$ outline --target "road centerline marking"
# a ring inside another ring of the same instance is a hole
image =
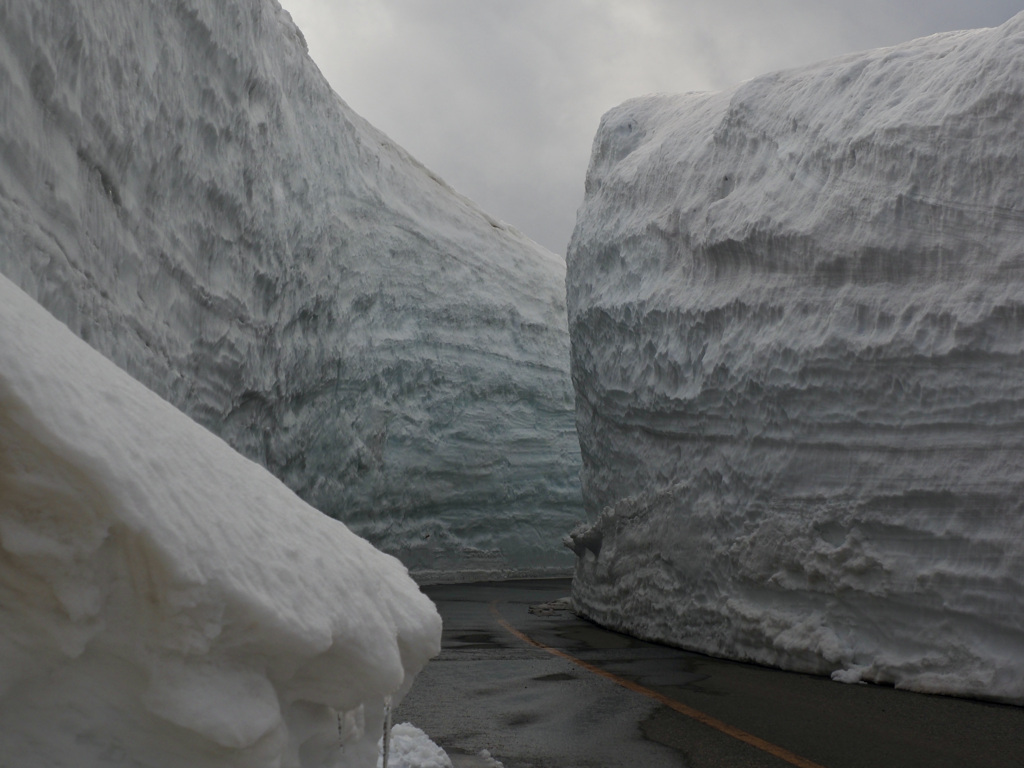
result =
[[[628,690],[641,694],[683,715],[799,768],[825,768],[819,764],[698,710],[639,684],[534,639],[512,626],[500,613],[497,599],[490,604],[491,612],[500,625],[511,634],[524,642],[550,654],[568,661],[590,672],[605,678]]]

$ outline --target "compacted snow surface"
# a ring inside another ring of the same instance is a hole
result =
[[[1024,703],[1024,19],[1021,14],[998,29],[946,34],[755,79],[724,93],[650,97],[627,102],[605,115],[595,141],[586,192],[568,257],[568,304],[586,508],[598,521],[575,531],[570,541],[578,556],[573,600],[586,615],[611,626],[710,653],[859,680]]]
[[[248,457],[264,465],[307,501],[427,575],[569,572],[573,560],[557,542],[581,515],[565,308],[563,260],[475,207],[354,113],[329,87],[307,54],[301,34],[275,0],[183,0],[156,2],[26,0],[0,4],[0,270],[99,351]]]
[[[89,347],[6,279],[0,276],[0,606],[0,764],[7,766],[277,767],[374,765],[386,697],[400,698],[420,668],[439,650],[441,619],[400,563],[301,501],[280,482],[141,385]]]

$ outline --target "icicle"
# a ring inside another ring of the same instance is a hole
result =
[[[391,696],[385,696],[385,702],[384,731],[382,741],[382,768],[388,768],[390,745],[390,739],[392,726]]]

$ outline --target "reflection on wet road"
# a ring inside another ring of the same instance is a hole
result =
[[[457,768],[489,765],[477,754],[485,748],[507,768],[634,768],[738,766],[822,766],[826,768],[948,766],[1024,767],[1024,708],[913,694],[875,686],[839,684],[826,679],[724,661],[648,643],[601,629],[575,616],[557,601],[570,593],[568,579],[425,587],[445,621],[442,654],[426,667],[396,715],[420,727],[449,752]],[[529,643],[501,625],[504,620]],[[752,736],[753,743],[736,734]]]

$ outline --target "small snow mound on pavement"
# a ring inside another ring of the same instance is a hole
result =
[[[393,726],[391,733],[390,754],[387,768],[453,768],[451,760],[443,749],[431,740],[423,731],[409,723],[403,723]],[[382,758],[378,756],[377,767],[382,768]]]
[[[488,768],[504,768],[503,764],[499,761],[493,758],[487,749],[479,751],[478,756],[482,758]]]
[[[848,684],[865,684],[861,677],[866,667],[853,667],[848,669],[839,669],[832,672],[830,676],[833,681]]]

